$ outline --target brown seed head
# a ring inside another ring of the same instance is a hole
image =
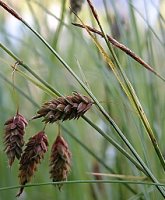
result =
[[[25,133],[25,127],[26,127],[28,123],[24,117],[20,114],[17,113],[16,116],[13,117],[6,121],[4,125],[5,125],[5,130],[4,141],[5,147],[4,151],[6,152],[8,159],[9,166],[12,166],[13,162],[14,162],[15,158],[20,159],[22,152],[22,148],[24,144],[24,140],[23,137]]]
[[[39,111],[38,111],[36,116],[33,117],[33,119],[44,117],[43,121],[46,123],[53,123],[59,120],[65,121],[66,120],[77,119],[81,116],[83,116],[86,111],[90,109],[93,103],[91,99],[76,92],[74,92],[72,96],[60,97],[56,99],[51,100],[43,104],[43,105]]]
[[[26,147],[20,161],[19,175],[20,183],[21,185],[25,185],[26,183],[30,182],[32,177],[34,173],[37,169],[37,165],[42,161],[40,160],[44,158],[44,155],[47,151],[48,142],[47,137],[43,131],[41,131],[29,139],[28,144],[27,142]],[[18,197],[22,193],[24,188],[22,187],[21,187],[19,192],[17,195]]]
[[[71,153],[68,148],[68,144],[67,143],[62,136],[57,136],[57,137],[53,145],[51,150],[50,167],[51,167],[50,172],[51,176],[49,177],[54,181],[52,182],[66,181],[67,179],[68,174],[70,170],[71,164]],[[60,191],[62,184],[57,184],[57,185]]]

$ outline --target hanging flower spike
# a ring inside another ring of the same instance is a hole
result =
[[[20,183],[21,185],[25,185],[26,183],[30,182],[32,177],[37,169],[37,165],[42,161],[40,160],[44,158],[44,154],[47,152],[48,142],[47,137],[44,132],[45,131],[41,131],[29,139],[28,144],[27,142],[26,147],[20,161],[19,174]],[[23,191],[24,187],[21,187],[17,195],[18,198]]]
[[[53,145],[51,150],[50,167],[51,167],[50,172],[51,176],[50,177],[53,181],[54,182],[66,181],[67,179],[68,174],[70,170],[71,164],[71,153],[68,148],[68,144],[67,143],[62,136],[58,135]],[[62,184],[57,184],[58,189],[60,190],[62,186]]]
[[[77,119],[82,116],[83,116],[86,111],[90,109],[93,103],[91,99],[89,97],[85,96],[82,95],[76,92],[74,92],[72,96],[60,97],[56,99],[51,100],[43,104],[43,105],[39,111],[36,113],[38,114],[31,119],[36,119],[42,117],[44,117],[43,121],[46,123],[53,123],[59,120],[65,121],[66,120]]]
[[[71,11],[74,11],[76,14],[81,11],[82,5],[84,2],[84,0],[70,0]]]
[[[25,133],[25,128],[28,124],[28,123],[24,117],[21,114],[17,113],[16,116],[13,117],[6,121],[4,125],[5,125],[5,130],[4,141],[5,147],[4,151],[6,152],[8,159],[9,166],[11,167],[15,159],[15,158],[20,159],[22,152],[22,148],[24,144],[24,140],[23,137]]]

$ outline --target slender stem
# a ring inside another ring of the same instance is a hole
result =
[[[12,75],[12,79],[13,91],[13,98],[15,102],[17,113],[19,110],[19,99],[15,89],[15,73],[17,65],[17,62],[16,62],[13,67]]]
[[[145,185],[158,186],[165,186],[165,184],[163,183],[158,183],[160,184],[156,183],[140,181],[134,181],[118,180],[72,180],[74,181],[69,181],[53,182],[38,183],[32,184],[28,184],[24,185],[24,188],[32,187],[37,186],[35,187],[40,186],[44,186],[60,184],[90,184],[105,183],[105,184],[108,183],[117,184],[121,183],[138,185],[141,184]],[[22,187],[23,186],[19,185],[17,186],[1,187],[0,190],[1,191],[15,189]]]

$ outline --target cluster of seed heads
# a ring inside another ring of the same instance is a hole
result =
[[[18,197],[23,192],[25,184],[31,181],[34,174],[48,149],[48,138],[45,132],[41,131],[29,138],[29,140],[26,144],[24,149],[24,139],[25,129],[28,123],[24,116],[17,112],[15,116],[7,120],[4,125],[5,125],[4,143],[5,147],[4,151],[6,152],[8,159],[9,166],[11,167],[16,157],[19,161],[20,166],[19,169],[19,181],[22,186],[19,191],[17,195]],[[74,119],[78,119],[79,117],[83,116],[86,111],[90,109],[93,103],[89,97],[82,95],[76,92],[74,92],[72,96],[61,97],[51,100],[43,104],[36,114],[32,119],[43,118],[42,122],[46,123],[53,123],[57,121],[62,121]],[[71,168],[71,153],[65,140],[59,133],[54,142],[51,149],[50,164],[50,178],[55,182],[66,181]],[[63,184],[56,184],[60,191]]]

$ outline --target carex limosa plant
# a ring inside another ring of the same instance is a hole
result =
[[[57,58],[68,71],[72,77],[78,81],[79,85],[84,88],[88,95],[85,97],[79,93],[74,93],[70,96],[62,95],[63,91],[59,86],[60,93],[56,90],[58,83],[61,87],[63,81],[60,73],[60,82],[58,78],[57,84],[54,88],[48,83],[50,80],[45,81],[42,77],[42,71],[35,73],[34,67],[30,67],[24,62],[22,62],[23,58],[19,58],[8,48],[1,43],[0,47],[19,63],[18,73],[31,82],[53,97],[54,98],[48,98],[47,102],[43,104],[29,114],[37,112],[33,119],[38,119],[38,121],[32,121],[32,123],[39,123],[42,119],[44,124],[51,127],[55,125],[51,124],[59,121],[63,124],[68,124],[67,120],[71,120],[73,124],[72,132],[74,133],[76,128],[78,129],[78,134],[73,138],[82,136],[80,144],[89,153],[94,149],[100,152],[100,147],[93,137],[94,131],[91,131],[88,125],[93,128],[103,136],[105,141],[102,152],[102,155],[92,154],[102,166],[106,167],[109,173],[113,173],[113,175],[110,174],[106,177],[116,177],[119,189],[107,182],[107,190],[105,190],[110,198],[121,199],[128,199],[132,193],[133,200],[135,198],[150,199],[150,194],[153,198],[154,194],[164,196],[164,189],[160,182],[159,178],[163,177],[164,162],[162,150],[164,145],[159,146],[159,137],[155,137],[155,132],[157,132],[161,135],[159,131],[158,124],[155,125],[154,117],[151,125],[149,122],[144,111],[148,106],[144,109],[139,102],[140,102],[132,85],[127,76],[127,71],[125,68],[125,60],[120,58],[120,55],[126,53],[151,72],[159,77],[163,80],[163,75],[158,74],[153,67],[151,67],[144,62],[142,58],[136,56],[136,54],[128,48],[119,42],[114,40],[109,34],[105,34],[99,12],[97,13],[92,1],[88,1],[89,7],[92,11],[91,14],[95,17],[94,19],[97,23],[99,28],[95,29],[94,27],[87,25],[80,19],[80,24],[74,24],[85,30],[93,41],[97,48],[100,59],[96,59],[97,56],[93,57],[94,66],[99,68],[99,72],[95,67],[93,71],[97,75],[97,79],[92,87],[92,91],[83,80],[76,75],[74,67],[70,67],[64,59],[57,53],[58,49],[53,49],[49,43],[38,32],[33,28],[17,13],[2,1],[0,1],[0,5],[4,7],[9,12],[33,32],[51,52],[53,56]],[[70,145],[70,150],[68,148],[65,142],[69,138],[64,135],[55,139],[54,132],[50,134],[48,132],[47,134],[51,141],[55,141],[51,149],[50,168],[51,178],[54,183],[47,183],[56,185],[61,190],[61,185],[59,181],[66,182],[66,178],[70,170],[70,152],[71,150],[76,149],[75,152],[80,150],[73,145]],[[41,148],[38,155],[32,159],[29,158],[29,163],[31,163],[30,172],[26,177],[24,172],[27,170],[27,163],[23,162],[22,158],[28,151],[32,154],[34,153],[35,147],[26,149],[31,144],[27,144],[36,136],[32,135],[31,139],[27,142],[22,155],[20,158],[20,175],[22,171],[23,176],[19,176],[21,188],[17,195],[19,196],[25,187],[29,187],[28,183],[30,182],[35,173],[34,174],[36,168],[40,172],[43,161],[39,167],[39,162],[42,160],[44,155],[47,148]],[[124,155],[121,160],[115,150],[114,156],[106,156],[109,151],[109,142]],[[87,64],[91,67],[90,58],[94,51],[93,45],[86,50],[89,53],[85,59],[86,63],[82,68]],[[96,112],[91,112],[93,117],[90,119],[85,116],[87,110],[91,108],[92,104],[95,104]],[[105,41],[109,50],[106,49],[92,33],[101,35]],[[115,47],[120,48],[123,52],[116,57],[110,43],[112,43]],[[114,75],[121,88],[115,85],[117,92],[113,92],[114,81],[110,77]],[[101,100],[104,98],[104,92],[107,96],[107,102],[102,104],[96,99],[97,94]],[[138,70],[134,69],[134,64],[132,64],[133,77],[134,77],[136,73],[138,79],[145,82],[145,78],[142,80],[140,76],[138,78]],[[138,181],[139,186],[135,187],[127,184],[130,182],[125,178],[133,179],[134,185]],[[82,128],[78,128],[81,117],[87,122]],[[83,161],[77,164],[77,171],[83,171],[81,167],[84,166]],[[92,190],[92,198],[100,197],[96,190]],[[103,69],[104,63],[101,56],[105,59],[108,64],[106,64],[107,70]],[[90,166],[90,161],[87,154],[84,159],[88,160],[86,166]],[[153,188],[149,188],[145,180],[149,180],[149,184],[154,184]],[[49,7],[42,7],[43,11],[48,14]],[[116,94],[115,104],[111,104],[111,100]],[[72,58],[74,49],[71,51],[66,51]],[[104,120],[104,126],[97,121],[91,122],[96,118],[103,123]],[[109,88],[103,91],[101,86],[102,84]],[[6,139],[6,144],[9,149],[10,140]],[[70,26],[67,30],[73,29],[77,31],[76,27]],[[22,67],[32,75],[27,76]],[[78,37],[80,38],[84,37],[79,30]],[[149,159],[148,154],[154,156],[153,160]],[[137,130],[132,124],[133,119],[137,127]],[[64,21],[59,21],[59,24],[65,25]],[[122,179],[123,177],[126,184],[122,185]],[[79,13],[79,10],[73,10],[75,14]],[[22,144],[23,142],[22,137],[18,144]],[[147,133],[150,139],[145,137],[145,133]],[[121,176],[124,175],[133,174],[134,176]],[[91,176],[83,176],[89,178],[93,177],[91,172]],[[85,39],[81,44],[82,50]],[[71,6],[76,8],[76,4],[72,4]],[[153,84],[152,79],[147,82]],[[100,173],[101,178],[106,175]],[[90,190],[88,188],[88,192],[82,194],[89,194]],[[67,85],[66,90],[71,90]],[[42,98],[37,98],[38,103]],[[105,110],[110,104],[110,109]],[[123,100],[124,101],[123,108],[121,105]],[[125,189],[129,189],[127,195]],[[38,19],[34,16],[36,23]],[[16,151],[13,151],[17,158]],[[72,120],[73,119],[79,119],[79,121]],[[145,150],[149,148],[151,152]],[[125,188],[123,193],[121,188]],[[41,6],[38,1],[36,4]],[[56,73],[56,66],[55,66],[54,70]],[[61,169],[57,170],[59,165]],[[50,66],[55,65],[53,62]],[[146,132],[143,130],[144,125]],[[65,40],[64,36],[61,40]],[[110,66],[112,70],[108,70]],[[156,100],[152,106],[156,104]],[[128,109],[128,105],[132,107]],[[88,137],[87,141],[84,137]],[[153,147],[155,148],[155,152],[153,151]],[[47,169],[49,165],[45,165]],[[76,183],[74,183],[76,187],[78,187]],[[141,186],[145,183],[145,187]],[[119,61],[122,61],[122,66]],[[139,136],[142,139],[139,141]],[[114,198],[113,194],[117,195]],[[91,76],[89,72],[88,77]],[[149,93],[150,89],[146,91]],[[136,121],[139,122],[137,126]],[[62,49],[59,50],[63,53]],[[124,120],[123,124],[120,123]],[[14,139],[13,145],[16,140]],[[47,68],[49,65],[47,62]],[[148,94],[148,100],[150,97]],[[132,103],[129,105],[129,101]],[[141,121],[138,121],[139,117]],[[41,146],[40,144],[35,146]],[[47,156],[45,154],[45,160]],[[107,168],[107,162],[109,166]],[[79,54],[81,54],[79,49]],[[135,80],[131,77],[133,81]],[[29,124],[31,125],[31,120]],[[104,180],[102,180],[101,185]],[[139,180],[141,181],[139,185]]]

